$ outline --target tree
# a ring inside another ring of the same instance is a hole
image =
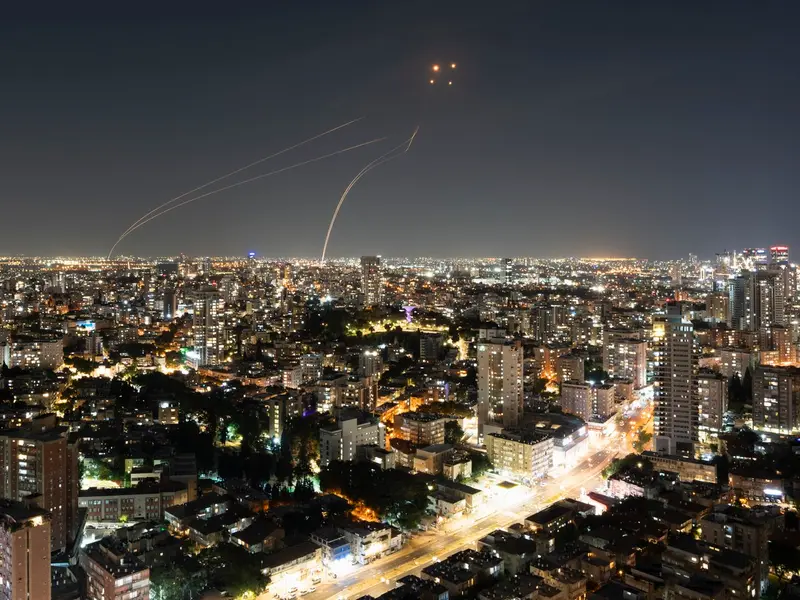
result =
[[[479,452],[471,452],[470,456],[472,464],[472,478],[475,479],[479,478],[487,472],[491,470],[493,466],[487,454]]]
[[[784,540],[773,540],[769,542],[768,552],[770,563],[776,574],[781,581],[786,577],[800,571],[800,551],[792,544]]]
[[[166,566],[151,569],[150,579],[151,583],[151,597],[155,600],[196,600],[208,584],[205,571],[200,569],[192,571],[187,565],[173,562]]]
[[[260,594],[264,589],[268,581],[267,577],[263,575],[260,559],[257,554],[252,554],[243,548],[227,543],[221,543],[201,551],[196,558],[201,568],[206,570],[210,584],[225,591],[231,596],[235,598],[249,592]]]
[[[408,473],[397,470],[383,470],[370,463],[357,463],[334,461],[320,472],[320,487],[325,491],[341,495],[360,508],[359,514],[382,520],[407,530],[416,528],[427,511],[429,489],[426,482]]]
[[[748,367],[745,372],[744,376],[742,380],[742,391],[744,403],[748,405],[752,405],[753,397],[753,385],[752,374],[750,368]]]
[[[738,413],[743,412],[744,408],[745,400],[743,392],[742,382],[738,373],[736,373],[729,379],[728,386],[728,395],[729,401],[728,406],[729,410]]]
[[[446,444],[457,445],[463,440],[465,433],[457,421],[446,421],[445,426],[444,439]]]
[[[632,444],[633,448],[637,453],[641,453],[645,448],[652,438],[652,434],[648,433],[643,429],[639,429],[637,438]]]
[[[644,467],[652,467],[651,463],[647,460],[636,454],[632,453],[621,459],[615,458],[602,472],[602,476],[607,479],[615,474],[619,472],[637,465],[641,462]]]

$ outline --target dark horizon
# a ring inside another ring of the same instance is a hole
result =
[[[4,90],[0,98],[0,203],[5,215],[0,255],[104,255],[129,224],[166,200],[250,162],[351,119],[366,118],[301,149],[240,174],[247,178],[374,138],[388,136],[386,141],[203,199],[146,224],[116,249],[122,255],[267,256],[319,256],[329,219],[344,188],[364,165],[421,128],[410,152],[366,175],[344,203],[331,239],[328,256],[609,256],[667,259],[780,243],[799,249],[796,157],[799,150],[800,44],[794,31],[800,7],[775,3],[713,2],[681,7],[621,1],[602,6],[598,3],[510,2],[487,9],[461,3],[412,1],[386,7],[364,2],[309,2],[284,5],[153,9],[38,9],[38,15],[11,13],[0,24]],[[456,62],[452,86],[428,84],[431,64]]]

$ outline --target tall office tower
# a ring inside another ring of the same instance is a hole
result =
[[[172,321],[177,315],[177,294],[175,290],[170,288],[166,288],[163,293],[163,319],[166,321]]]
[[[742,250],[741,256],[743,261],[747,266],[749,268],[756,269],[760,265],[766,265],[769,261],[769,254],[765,248],[746,248]]]
[[[194,293],[194,304],[193,327],[194,349],[197,354],[198,365],[219,365],[223,359],[223,326],[224,302],[219,291],[212,289],[206,289]]]
[[[523,349],[521,343],[505,340],[489,333],[488,337],[481,338],[478,344],[478,414],[479,434],[483,435],[484,426],[502,423],[502,427],[514,427],[520,423],[523,411]]]
[[[376,350],[365,350],[359,357],[359,371],[361,376],[366,377],[370,377],[374,375],[380,376],[383,370],[383,361],[380,352]]]
[[[635,389],[641,389],[647,385],[647,342],[643,339],[643,332],[639,330],[633,330],[607,329],[603,334],[603,369],[613,377],[631,380]]]
[[[361,256],[361,287],[365,306],[373,306],[381,303],[383,292],[383,286],[380,265],[381,260],[379,256]]]
[[[675,264],[671,266],[670,271],[671,282],[674,287],[680,287],[682,284],[682,272],[680,264]]]
[[[793,367],[758,366],[754,369],[753,380],[753,429],[774,432],[784,434],[794,434],[800,431],[800,369]]]
[[[755,311],[755,330],[765,327],[785,324],[785,302],[786,296],[783,286],[783,279],[778,272],[770,271],[759,271],[756,278]]]
[[[789,248],[790,247],[786,246],[779,245],[770,247],[770,263],[774,264],[782,262],[789,262]]]
[[[697,383],[699,410],[699,429],[700,437],[704,442],[717,437],[722,427],[722,419],[728,405],[728,380],[721,374],[709,369],[699,369]]]
[[[31,507],[24,503],[4,499],[0,501],[0,578],[0,597],[4,600],[51,600],[50,549],[51,532],[49,512],[36,507]]]
[[[694,443],[698,440],[699,413],[697,386],[698,354],[691,322],[682,319],[678,306],[667,305],[667,314],[654,330],[658,332],[654,338],[654,367],[655,373],[654,390],[655,398],[654,419],[655,451],[694,457]]]
[[[219,290],[224,301],[229,304],[232,304],[236,302],[239,296],[241,286],[237,278],[226,274],[219,282]]]
[[[73,540],[76,533],[79,481],[77,440],[67,439],[67,428],[57,426],[55,414],[46,414],[35,418],[23,428],[0,431],[0,490],[3,498],[31,503],[51,513],[50,531],[52,551],[62,551]]]
[[[747,331],[752,331],[754,327],[755,317],[755,276],[754,272],[744,270],[741,274],[730,281],[729,290],[730,316],[730,324],[732,328]]]
[[[770,265],[770,271],[776,273],[781,279],[786,303],[789,303],[797,297],[797,285],[798,281],[797,274],[797,268],[793,265],[785,262]]]
[[[795,336],[793,325],[775,325],[770,330],[770,344],[771,350],[774,355],[774,361],[783,365],[789,365],[795,363],[797,359],[797,349],[794,342]],[[762,362],[765,362],[762,357]]]
[[[505,285],[513,285],[513,260],[510,258],[503,258],[503,267],[504,281]]]
[[[546,343],[551,342],[557,339],[562,332],[565,336],[568,332],[567,320],[568,320],[568,310],[567,306],[560,304],[535,305],[532,310],[531,320],[532,334],[534,340],[540,343]]]
[[[728,293],[715,291],[709,294],[706,299],[706,311],[708,319],[716,323],[730,323],[730,297]]]

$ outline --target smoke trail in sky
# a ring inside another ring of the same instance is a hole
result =
[[[365,117],[361,117],[349,121],[309,138],[246,165],[183,193],[165,202],[147,213],[135,221],[118,239],[109,253],[109,257],[115,248],[123,239],[149,216],[187,196],[257,165],[288,152],[350,125],[363,119]]]
[[[218,193],[224,191],[255,181],[291,170],[369,145],[385,140],[387,138],[384,137],[371,140],[354,145],[323,155],[310,159],[260,175],[256,176],[216,189],[186,200],[168,207],[140,221],[129,229],[112,247],[108,255],[109,260],[114,250],[121,241],[140,227],[153,220],[175,209],[185,205]]]
[[[420,128],[417,127],[410,138],[383,155],[375,159],[366,165],[351,181],[345,189],[335,209],[326,234],[320,264],[324,264],[327,248],[334,223],[343,204],[348,194],[358,181],[371,170],[380,165],[404,154],[409,150]],[[405,146],[401,153],[397,151]]]

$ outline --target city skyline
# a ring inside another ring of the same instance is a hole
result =
[[[641,256],[661,260],[690,252],[708,257],[741,239],[800,244],[790,224],[798,215],[794,198],[798,119],[793,108],[800,92],[794,69],[799,53],[790,28],[800,8],[790,5],[753,8],[740,2],[686,7],[514,4],[488,11],[449,3],[406,3],[379,10],[355,2],[346,6],[310,2],[303,6],[219,8],[198,5],[190,18],[176,7],[153,15],[147,9],[62,12],[54,8],[47,19],[17,9],[0,25],[7,89],[0,102],[4,125],[0,203],[7,216],[27,225],[5,232],[0,254],[102,255],[133,220],[177,194],[347,120],[366,117],[352,127],[252,172],[253,176],[374,138],[388,136],[387,141],[210,197],[144,226],[119,247],[123,255],[213,255],[318,256],[337,199],[358,170],[421,127],[411,152],[365,177],[350,195],[331,238],[329,255],[440,256]],[[452,87],[429,85],[431,65],[457,63]]]

